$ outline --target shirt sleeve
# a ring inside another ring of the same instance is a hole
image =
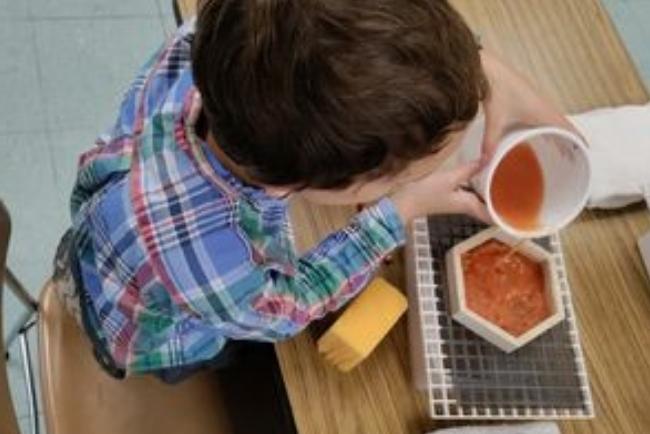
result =
[[[293,334],[301,330],[310,322],[323,316],[327,313],[338,309],[362,290],[366,285],[386,255],[405,242],[405,228],[391,200],[384,199],[377,204],[364,210],[355,217],[347,227],[330,235],[314,248],[298,259],[293,274],[267,273],[263,294],[255,303],[255,309],[276,319],[286,333]]]

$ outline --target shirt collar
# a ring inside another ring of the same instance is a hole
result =
[[[228,193],[234,196],[242,196],[247,199],[259,208],[265,208],[286,207],[288,199],[284,198],[279,198],[268,195],[263,189],[246,183],[234,174],[224,166],[210,149],[208,143],[204,140],[197,136],[195,127],[200,115],[202,107],[202,103],[200,95],[196,88],[193,86],[184,102],[184,108],[182,111],[182,122],[185,127],[180,129],[183,135],[182,139],[188,143],[190,152],[193,152],[199,161],[204,160],[212,171],[212,174],[216,174],[219,180],[226,183],[228,188]],[[203,164],[203,169],[205,170],[206,166]]]

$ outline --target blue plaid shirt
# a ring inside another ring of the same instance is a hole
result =
[[[91,311],[97,333],[118,365],[130,372],[143,372],[186,365],[215,357],[229,339],[280,340],[298,333],[311,321],[343,305],[365,286],[381,259],[404,241],[404,228],[391,202],[386,199],[358,214],[347,228],[332,234],[305,255],[297,257],[291,241],[286,201],[267,196],[264,191],[242,182],[222,166],[203,141],[196,136],[194,126],[202,106],[191,77],[190,51],[194,28],[191,22],[150,59],[127,91],[114,127],[98,139],[97,146],[80,156],[78,175],[71,202],[78,260],[84,287],[91,300]]]

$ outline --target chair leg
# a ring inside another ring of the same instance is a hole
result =
[[[14,295],[27,307],[34,311],[38,310],[38,303],[34,297],[30,294],[24,286],[7,266],[5,276],[5,280],[7,285]]]
[[[19,337],[25,384],[29,407],[29,414],[32,425],[31,426],[31,434],[39,434],[40,430],[38,406],[36,392],[36,388],[29,347],[29,343],[27,337],[27,333],[31,327],[35,324],[35,320],[25,326],[21,331]]]
[[[19,319],[9,330],[5,344],[5,348],[8,350],[20,333],[21,329],[26,325],[33,315],[38,309],[38,303],[31,295],[11,271],[8,267],[5,274],[5,282],[7,286],[16,297],[28,310],[22,314]]]
[[[22,313],[18,319],[15,323],[9,330],[5,344],[5,347],[8,351],[11,346],[18,337],[20,335],[21,331],[33,316],[35,312],[29,311]]]

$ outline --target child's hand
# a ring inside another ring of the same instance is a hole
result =
[[[483,67],[490,86],[490,91],[488,97],[483,103],[486,117],[486,129],[483,144],[483,160],[489,160],[503,135],[512,127],[518,125],[536,126],[541,125],[551,125],[567,129],[579,134],[575,128],[557,107],[550,101],[539,94],[525,78],[503,63],[488,50],[482,49],[481,56]]]
[[[404,222],[408,222],[414,218],[434,214],[453,214],[458,213],[467,214],[488,223],[490,219],[485,205],[475,194],[464,187],[473,176],[482,168],[480,162],[472,162],[447,171],[437,171],[417,180],[405,185],[391,196],[398,211]]]

